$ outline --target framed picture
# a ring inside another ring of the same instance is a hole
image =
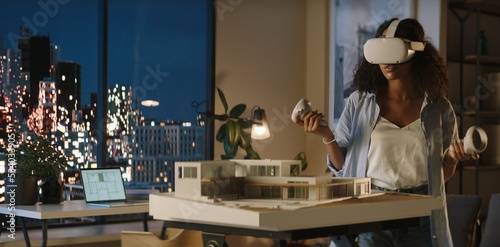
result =
[[[331,0],[330,31],[330,85],[329,110],[334,114],[330,114],[330,122],[336,122],[340,116],[344,107],[344,103],[347,98],[352,92],[351,86],[353,78],[353,71],[356,65],[363,57],[363,46],[367,39],[374,38],[377,27],[385,21],[394,18],[415,18],[415,14],[416,4],[414,0],[379,0],[375,1],[367,0]]]

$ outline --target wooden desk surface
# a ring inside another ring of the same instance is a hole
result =
[[[13,213],[17,216],[35,219],[53,219],[75,217],[98,216],[123,214],[142,213],[147,213],[149,209],[149,205],[132,205],[120,207],[112,207],[110,208],[87,205],[84,200],[76,200],[72,201],[65,201],[59,204],[49,204],[43,205],[44,204],[29,205],[14,205],[15,211],[6,204],[0,204],[0,214],[9,214]]]
[[[176,197],[174,193],[161,193],[150,196],[149,212],[155,219],[181,222],[206,224],[263,230],[282,231],[346,225],[412,218],[430,215],[432,210],[442,208],[442,198],[439,197],[391,193],[363,198],[355,198],[292,210],[269,207],[270,208],[256,208],[245,206],[228,206],[222,203],[205,202]]]

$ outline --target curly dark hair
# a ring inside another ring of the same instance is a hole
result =
[[[412,59],[413,62],[412,69],[415,78],[414,85],[419,92],[426,92],[431,101],[446,98],[449,82],[447,69],[442,58],[435,47],[429,41],[425,39],[425,34],[422,26],[416,19],[405,19],[400,21],[394,37],[401,37],[413,41],[420,41],[426,43],[424,51],[417,51]],[[371,64],[363,57],[358,63],[354,71],[354,77],[352,85],[353,88],[362,92],[366,92],[375,93],[379,87],[384,87],[388,83],[380,69],[378,64]],[[387,29],[391,22],[398,18],[396,18],[386,21],[377,28],[376,37],[380,37],[385,29]]]

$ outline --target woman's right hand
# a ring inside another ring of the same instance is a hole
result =
[[[325,141],[331,140],[334,138],[334,134],[328,126],[324,126],[320,124],[320,120],[324,118],[323,114],[316,111],[311,111],[304,116],[303,120],[300,119],[299,115],[298,113],[295,117],[295,121],[298,125],[303,127],[305,132],[312,133],[316,134],[324,138]]]
[[[335,135],[328,125],[321,124],[320,121],[324,118],[323,114],[316,111],[311,111],[304,116],[302,121],[298,113],[294,118],[294,122],[303,128],[305,132],[309,133],[313,133],[322,137],[323,143],[326,144],[327,149],[331,166],[337,170],[341,170],[345,160],[345,155],[342,151],[338,145],[335,140]]]

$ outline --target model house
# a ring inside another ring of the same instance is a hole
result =
[[[220,160],[216,161],[182,162],[175,162],[175,177],[176,197],[206,201],[229,201],[245,199],[261,199],[315,202],[328,201],[366,195],[371,194],[370,178],[336,178],[329,175],[319,176],[300,176],[300,161],[296,160]]]

